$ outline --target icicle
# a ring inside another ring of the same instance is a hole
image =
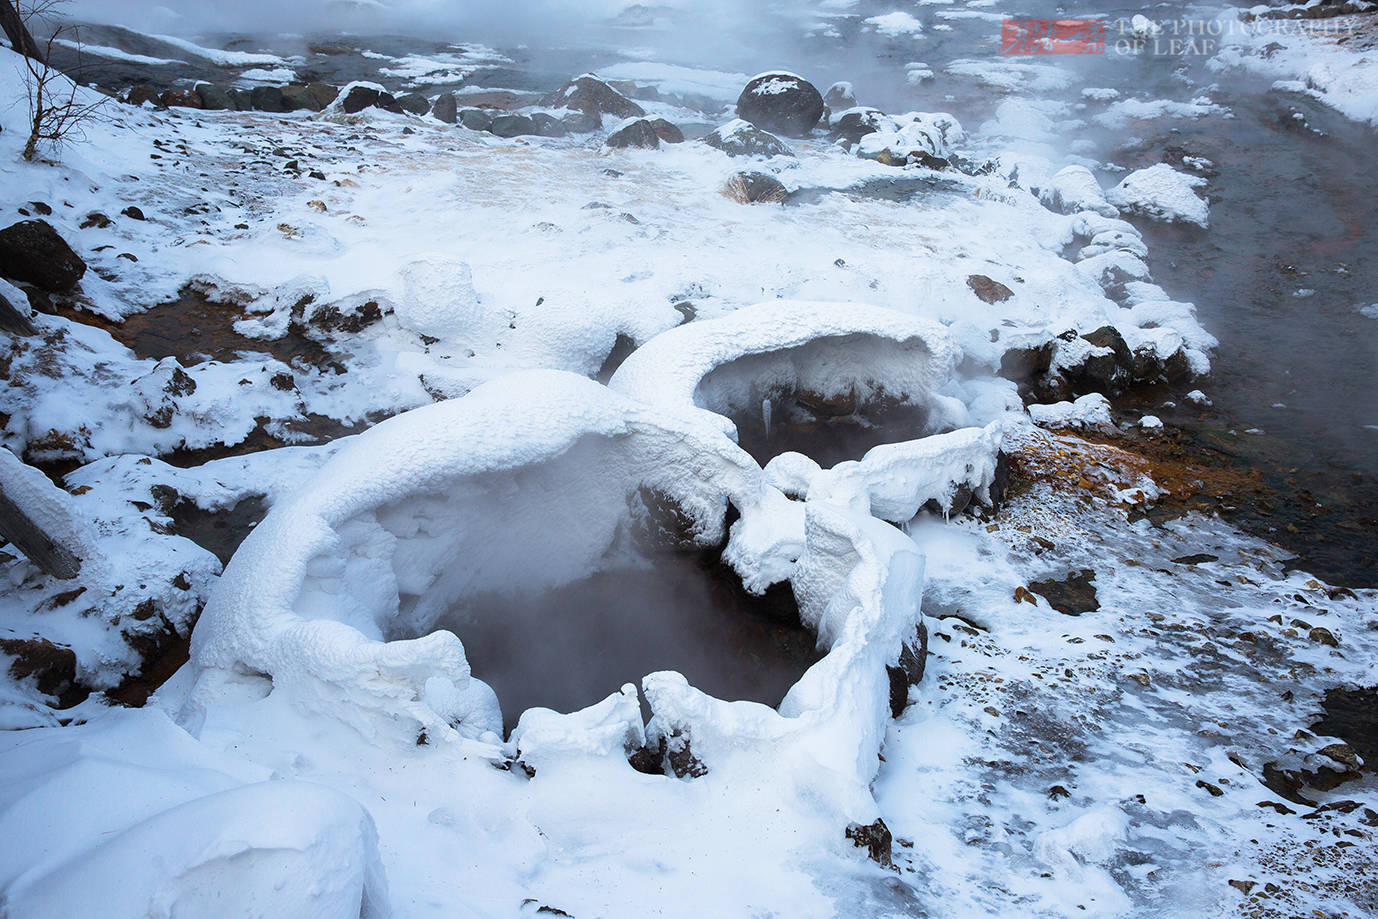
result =
[[[762,400],[762,415],[766,440],[769,441],[770,432],[772,421],[772,404],[770,399],[768,398]]]

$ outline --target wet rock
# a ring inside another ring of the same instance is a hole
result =
[[[281,89],[277,87],[265,86],[260,86],[252,89],[250,96],[251,107],[255,110],[273,113],[285,113],[289,110]]]
[[[232,110],[236,108],[234,101],[225,89],[214,84],[204,82],[196,84],[195,91],[200,100],[202,109],[209,110]]]
[[[530,116],[536,127],[536,132],[539,136],[548,137],[564,137],[570,132],[562,120],[547,113],[537,112]]]
[[[838,113],[857,106],[857,101],[854,92],[853,85],[849,82],[836,82],[829,87],[823,96],[823,102],[829,112]]]
[[[737,113],[739,117],[766,131],[797,137],[806,136],[817,124],[823,113],[824,103],[822,96],[814,86],[798,76],[787,72],[779,71],[763,74],[751,80],[743,90],[737,101]]]
[[[723,193],[739,203],[745,204],[760,203],[781,203],[789,196],[785,186],[773,176],[766,173],[752,171],[736,173],[728,179],[723,188]]]
[[[1042,597],[1057,611],[1067,615],[1077,616],[1100,609],[1094,584],[1095,572],[1090,569],[1084,569],[1079,572],[1071,574],[1061,580],[1051,580],[1032,582],[1028,585],[1030,591]]]
[[[1013,296],[1013,291],[1007,286],[984,275],[971,275],[965,280],[968,286],[980,300],[988,304],[992,304],[1005,301]]]
[[[846,828],[845,835],[857,847],[866,849],[869,858],[881,866],[887,868],[892,866],[892,852],[893,836],[882,818],[878,818],[874,823],[866,825],[852,824]]]
[[[751,124],[743,119],[737,119],[714,130],[702,139],[703,143],[723,151],[730,156],[794,156],[793,151],[776,136]]]
[[[654,118],[649,121],[662,142],[675,144],[684,142],[685,138],[681,128],[663,118]]]
[[[148,85],[140,84],[130,88],[125,100],[128,105],[138,106],[148,103],[158,107],[163,107],[158,91]]]
[[[131,205],[124,208],[121,212],[122,215],[131,219],[142,221],[147,219],[144,213],[139,207]]]
[[[1322,703],[1324,715],[1309,726],[1311,730],[1321,736],[1339,737],[1363,760],[1365,769],[1371,772],[1378,771],[1378,687],[1352,688],[1335,687],[1327,690]]]
[[[655,127],[649,119],[639,118],[621,127],[607,138],[606,145],[612,148],[642,148],[657,149],[660,144],[660,136]]]
[[[540,132],[537,125],[530,116],[515,114],[505,114],[493,118],[488,132],[500,137],[507,138],[536,135]]]
[[[461,110],[458,114],[459,123],[470,130],[486,132],[492,127],[493,117],[491,113],[481,109],[474,109],[470,108]]]
[[[1056,349],[1055,340],[1049,340],[1037,345],[1026,347],[1013,348],[1006,351],[1001,357],[1000,376],[1016,382],[1026,382],[1042,376],[1049,371]]]
[[[1330,629],[1322,627],[1316,627],[1309,630],[1308,636],[1312,642],[1314,642],[1332,647],[1339,647],[1339,641]]]
[[[1067,375],[1076,392],[1083,394],[1091,392],[1113,395],[1123,392],[1133,380],[1132,369],[1134,365],[1133,357],[1120,333],[1112,326],[1105,326],[1080,337],[1101,351],[1088,356],[1080,366],[1067,369]]]
[[[56,700],[60,708],[67,708],[83,700],[89,693],[77,685],[75,653],[68,647],[35,637],[28,639],[0,639],[0,652],[12,658],[9,670],[10,677],[18,681],[33,679],[39,692]]]
[[[569,132],[574,133],[592,133],[602,129],[602,117],[596,112],[586,112],[575,110],[564,115],[561,119]]]
[[[872,108],[857,107],[837,112],[829,122],[829,135],[833,140],[844,139],[851,143],[857,143],[863,136],[885,130],[892,130],[891,119],[878,109]]]
[[[446,124],[455,124],[458,120],[458,111],[457,98],[454,93],[444,93],[437,97],[431,108],[431,115]]]
[[[418,93],[407,93],[396,98],[396,106],[403,112],[414,115],[425,115],[430,109],[430,103],[424,96]]]
[[[1172,559],[1173,562],[1177,564],[1196,565],[1218,561],[1218,557],[1214,555],[1203,553],[1196,553]]]
[[[47,221],[34,219],[19,222],[0,231],[0,277],[32,284],[47,293],[67,293],[78,283],[86,271],[86,265]]]
[[[161,93],[159,98],[162,105],[166,107],[179,107],[199,109],[202,107],[200,96],[194,91],[178,88],[172,88]]]
[[[644,109],[603,81],[589,74],[577,78],[543,99],[541,104],[553,108],[565,108],[596,116],[607,114],[622,118],[642,117],[646,114]]]

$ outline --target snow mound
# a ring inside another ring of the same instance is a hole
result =
[[[1113,422],[1108,399],[1100,393],[1091,393],[1072,401],[1063,401],[1047,405],[1035,404],[1028,407],[1030,417],[1036,423],[1050,428],[1111,426]]]
[[[965,132],[955,117],[946,113],[912,112],[889,119],[895,124],[892,129],[865,135],[858,142],[855,151],[858,156],[885,161],[903,161],[910,157],[925,154],[936,157],[947,157],[952,154],[954,145],[962,143],[966,138]]]
[[[1087,167],[1080,165],[1071,165],[1062,169],[1054,175],[1047,185],[1040,189],[1040,200],[1055,212],[1066,214],[1088,211],[1113,219],[1118,213],[1115,207],[1109,202],[1098,181]]]
[[[1204,178],[1180,172],[1165,164],[1159,163],[1145,169],[1137,170],[1129,174],[1106,195],[1107,200],[1131,212],[1164,221],[1193,223],[1205,228],[1208,224],[1208,206],[1206,201],[1197,194],[1196,189],[1207,184]]]
[[[620,392],[675,411],[697,408],[728,417],[761,412],[762,403],[785,393],[806,391],[824,398],[855,396],[861,405],[883,396],[945,412],[960,411],[936,392],[946,383],[956,362],[957,348],[941,325],[895,311],[858,304],[799,301],[775,301],[746,307],[718,319],[694,322],[663,332],[634,352],[614,375],[609,385]]]

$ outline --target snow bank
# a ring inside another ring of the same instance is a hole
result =
[[[1130,212],[1165,221],[1194,223],[1204,228],[1208,225],[1208,204],[1195,190],[1207,184],[1204,178],[1180,172],[1165,164],[1159,163],[1150,167],[1132,172],[1105,195],[1108,201]]]
[[[152,915],[203,917],[250,915],[276,919],[382,919],[391,913],[372,819],[360,805],[335,790],[299,781],[271,780],[268,769],[210,753],[156,709],[123,711],[78,727],[0,735],[0,809],[5,815],[9,843],[0,857],[0,879],[7,916],[28,917],[104,916],[113,919],[139,919]]]

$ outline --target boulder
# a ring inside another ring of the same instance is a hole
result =
[[[757,127],[742,119],[737,119],[718,128],[704,137],[703,142],[732,156],[794,156],[793,152],[787,145],[774,135]]]
[[[419,116],[427,114],[431,107],[429,101],[422,95],[418,93],[407,93],[395,99],[397,108],[406,113]]]
[[[228,92],[223,88],[214,84],[204,82],[196,84],[195,91],[200,100],[202,109],[209,110],[233,110],[237,107]]]
[[[431,115],[442,122],[449,124],[455,124],[458,119],[457,97],[452,93],[444,93],[437,97],[431,108]]]
[[[743,90],[737,102],[737,115],[766,131],[797,137],[806,136],[816,125],[822,116],[824,108],[823,98],[815,87],[797,75],[782,71],[763,73],[751,80]]]
[[[576,133],[589,133],[601,130],[602,126],[602,117],[599,113],[591,111],[570,110],[562,119],[569,132]]]
[[[509,138],[520,136],[536,135],[540,132],[534,119],[529,116],[517,114],[504,114],[493,118],[489,129],[490,133],[500,137]]]
[[[542,99],[542,105],[553,108],[565,108],[593,115],[609,114],[621,118],[643,117],[646,113],[640,106],[601,80],[589,74],[585,74],[568,83],[564,87]]]
[[[87,271],[84,261],[75,253],[50,224],[42,220],[25,220],[0,230],[0,277],[28,283],[50,293],[64,293],[71,290]]]
[[[252,101],[251,94],[246,91],[238,89],[231,89],[226,92],[234,104],[235,111],[248,111],[252,110]]]
[[[200,109],[202,105],[200,97],[195,91],[178,88],[174,88],[163,91],[159,98],[162,105],[166,107],[180,107]]]
[[[281,87],[283,103],[287,110],[294,111],[300,110],[321,111],[324,107],[305,85],[289,85]]]
[[[766,173],[754,171],[737,172],[728,179],[723,189],[723,193],[737,202],[745,204],[758,203],[781,203],[787,198],[788,193],[784,185],[773,176]]]
[[[487,131],[491,128],[493,121],[493,115],[486,110],[469,108],[461,110],[458,114],[458,120],[465,127],[477,131]]]
[[[337,88],[328,84],[320,82],[312,82],[307,85],[307,90],[320,106],[317,110],[321,110],[333,103],[338,96],[339,92]]]
[[[376,89],[361,85],[356,85],[351,87],[341,102],[341,109],[347,114],[355,114],[378,103],[382,94]]]
[[[823,99],[826,109],[831,113],[836,113],[857,107],[857,102],[852,84],[848,82],[835,82],[824,94]]]
[[[31,308],[26,297],[22,299],[15,297],[13,303],[0,293],[0,331],[14,335],[31,335],[36,331],[31,320]],[[8,288],[11,286],[0,282],[0,288]]]
[[[562,137],[568,134],[568,129],[562,120],[545,112],[535,112],[531,117],[536,127],[538,135],[546,137]]]
[[[683,132],[680,128],[667,120],[662,118],[649,119],[661,141],[668,143],[682,143],[685,139]]]
[[[853,107],[845,110],[834,110],[829,123],[829,134],[832,139],[845,139],[851,143],[857,143],[861,138],[873,133],[895,130],[894,121],[878,109],[867,107]]]
[[[252,89],[250,96],[250,104],[254,110],[275,113],[285,113],[289,110],[281,89],[277,87],[265,86],[260,86]]]
[[[126,97],[127,104],[138,106],[148,103],[161,107],[162,103],[158,91],[148,85],[140,84],[131,87]]]
[[[657,149],[660,144],[660,136],[651,120],[646,118],[638,118],[624,125],[610,135],[606,142],[607,146],[614,148],[644,148]]]

